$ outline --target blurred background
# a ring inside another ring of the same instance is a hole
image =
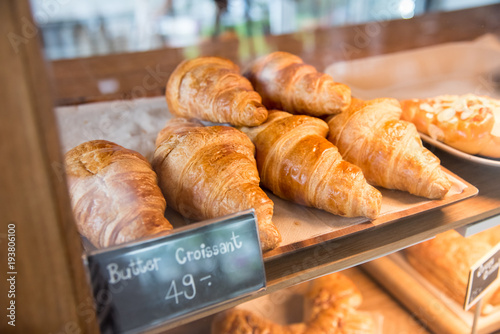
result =
[[[88,0],[84,1],[70,0],[31,0],[34,17],[41,32],[44,49],[47,58],[51,60],[86,57],[105,54],[141,51],[171,47],[187,47],[209,42],[214,39],[224,39],[266,36],[298,32],[321,28],[395,19],[408,19],[429,11],[448,11],[500,2],[500,0],[307,0],[106,0]]]

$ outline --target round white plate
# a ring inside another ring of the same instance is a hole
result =
[[[457,157],[474,162],[479,164],[497,167],[500,167],[500,159],[496,159],[484,157],[468,154],[456,149],[451,147],[448,145],[434,139],[422,133],[419,133],[423,141],[424,141],[440,149]]]

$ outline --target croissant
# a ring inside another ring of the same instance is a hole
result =
[[[80,233],[85,236],[97,249],[131,241],[172,229],[171,225],[164,216],[166,203],[157,184],[157,177],[148,161],[140,154],[111,142],[103,140],[96,140],[82,143],[65,154],[66,171],[70,196],[75,219]]]
[[[256,90],[262,97],[264,105],[269,109],[283,110],[293,114],[304,114],[314,116],[319,116],[335,114],[345,110],[349,105],[351,97],[351,92],[349,87],[343,84],[335,82],[331,76],[317,71],[313,66],[305,64],[299,57],[285,52],[274,52],[255,61],[244,74],[250,81]]]
[[[409,263],[413,267],[424,277],[441,291],[461,305],[464,303],[467,289],[469,271],[471,267],[492,249],[500,240],[500,225],[466,238],[454,230],[441,233],[432,239],[405,249],[404,253]],[[497,280],[497,288],[486,295],[483,299],[483,306],[500,307],[500,288],[498,288],[500,281]]]
[[[466,153],[481,155],[494,158],[500,158],[500,101],[489,97],[468,94],[464,95],[444,95],[426,99],[414,99],[401,101],[403,111],[401,119],[413,122],[419,131],[431,137]]]
[[[212,323],[211,334],[248,334],[252,333],[285,334],[335,334],[350,333],[354,334],[375,333],[376,327],[372,316],[368,313],[356,311],[362,301],[362,297],[357,287],[348,277],[340,273],[334,273],[312,281],[308,291],[304,297],[305,308],[309,307],[314,311],[305,316],[303,322],[286,325],[281,325],[247,310],[234,308],[217,314]]]
[[[205,127],[199,121],[192,119],[174,118],[168,122],[166,126],[158,135],[152,164],[159,177],[159,184],[167,201],[171,207],[187,218],[197,220],[214,218],[252,208],[255,209],[258,224],[261,246],[264,251],[276,248],[281,240],[280,233],[272,222],[274,204],[259,186],[259,177],[254,156],[255,148],[247,136],[237,129],[226,126],[213,126]]]
[[[303,115],[293,115],[280,111],[270,111],[269,116],[265,123],[257,127],[241,129],[250,137],[256,147],[256,158],[262,184],[276,195],[280,197],[303,205],[315,207],[338,215],[350,217],[363,216],[374,218],[379,215],[381,204],[381,193],[367,183],[360,168],[348,162],[343,160],[336,147],[325,138],[328,132],[328,127],[325,122],[317,118]]]
[[[178,65],[169,78],[166,88],[166,99],[169,110],[173,115],[196,118],[217,123],[229,123],[236,126],[255,126],[261,124],[267,117],[267,109],[263,106],[261,97],[253,88],[249,81],[240,74],[238,66],[229,60],[217,57],[202,57],[189,60],[185,60]]]
[[[328,139],[337,146],[344,159],[360,167],[369,183],[386,188],[403,190],[415,195],[435,199],[443,198],[450,188],[451,183],[442,169],[438,158],[423,146],[414,124],[404,121],[400,121],[401,110],[399,102],[393,99],[375,99],[368,102],[353,98],[351,105],[344,113],[330,117],[328,123],[330,129]]]
[[[305,296],[304,311],[306,318],[311,319],[316,317],[321,312],[329,308],[333,305],[337,305],[354,309],[359,308],[362,303],[362,296],[358,288],[350,278],[343,274],[337,272],[329,275],[322,276],[313,280],[309,284],[309,288]]]

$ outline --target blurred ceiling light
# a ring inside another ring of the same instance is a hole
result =
[[[413,17],[415,13],[415,4],[414,0],[401,0],[398,7],[401,17],[404,19],[409,19]]]

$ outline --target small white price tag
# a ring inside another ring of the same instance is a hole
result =
[[[488,287],[496,280],[499,274],[500,256],[500,244],[497,244],[494,248],[472,266],[469,272],[469,277],[467,287],[466,297],[464,305],[464,309],[467,310],[471,308],[476,302],[482,298],[487,291]]]
[[[172,231],[169,235],[158,238],[95,252],[86,257],[90,272],[101,333],[135,333],[179,319],[193,312],[252,293],[265,288],[265,273],[254,210],[249,210],[242,213],[229,216],[222,219],[203,222]]]

